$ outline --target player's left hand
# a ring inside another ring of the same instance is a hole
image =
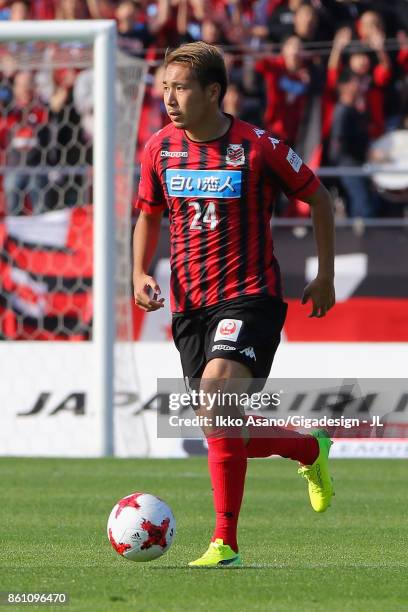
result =
[[[307,285],[304,290],[301,302],[302,304],[306,304],[310,300],[312,301],[313,307],[312,311],[309,317],[315,317],[320,318],[326,315],[327,311],[335,305],[335,291],[333,281],[332,279],[320,277],[317,277]]]

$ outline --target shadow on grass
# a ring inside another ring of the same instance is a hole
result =
[[[190,567],[186,565],[153,566],[149,567],[149,569],[162,571],[178,569],[178,570],[182,569],[190,571],[210,570],[213,571],[232,571],[254,569],[284,569],[280,566],[269,564],[258,564],[256,565],[247,565],[235,567],[222,566],[208,567],[203,566],[199,567]]]
[[[296,566],[292,564],[256,564],[237,566],[239,567],[223,566],[207,567],[203,566],[199,567],[192,567],[182,564],[178,565],[156,566],[148,566],[150,570],[162,571],[175,570],[200,571],[200,570],[221,571],[232,571],[255,570],[266,569],[298,571],[303,571],[313,569],[336,570],[352,570],[356,569],[367,570],[371,570],[376,569],[384,571],[394,571],[397,569],[407,569],[407,564],[403,563],[386,564],[382,563],[363,563],[359,562],[342,564],[340,563],[331,563],[325,562],[323,563],[307,563]]]

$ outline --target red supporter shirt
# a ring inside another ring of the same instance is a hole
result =
[[[296,72],[288,72],[283,57],[259,59],[255,66],[256,70],[263,75],[265,82],[267,102],[264,119],[265,126],[281,138],[293,144],[296,140],[299,127],[303,118],[305,105],[307,99],[309,84],[302,79],[303,69]]]
[[[258,295],[281,296],[280,268],[274,255],[270,224],[275,197],[281,188],[288,196],[302,199],[314,193],[320,183],[312,172],[292,149],[263,130],[231,117],[232,123],[227,133],[219,139],[199,143],[190,140],[184,131],[170,124],[155,134],[148,142],[143,153],[137,208],[148,214],[159,213],[169,207],[171,250],[171,308],[174,313],[213,305],[245,295]]]
[[[385,129],[384,108],[385,89],[390,82],[391,78],[391,70],[386,66],[382,64],[377,64],[369,75],[364,76],[360,78],[361,85],[364,92],[364,97],[369,119],[369,134],[372,139],[376,139],[383,134]],[[323,121],[322,132],[323,138],[327,138],[330,132],[332,125],[333,113],[336,100],[336,90],[339,78],[341,74],[342,68],[328,68],[326,83],[322,106],[323,116]]]

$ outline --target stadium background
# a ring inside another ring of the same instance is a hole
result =
[[[202,551],[211,534],[212,504],[205,457],[174,458],[204,451],[202,444],[189,449],[177,442],[155,439],[157,401],[156,376],[179,375],[178,355],[168,338],[169,311],[154,319],[134,312],[136,340],[128,351],[130,301],[118,304],[126,313],[118,327],[119,362],[116,401],[116,457],[68,459],[101,455],[99,409],[92,402],[92,315],[97,305],[92,304],[92,133],[91,82],[81,44],[35,46],[0,43],[0,365],[0,455],[1,475],[3,498],[0,514],[3,536],[0,558],[0,602],[7,591],[68,593],[70,610],[165,610],[236,610],[298,612],[349,611],[391,612],[407,610],[406,462],[394,459],[408,456],[407,436],[368,446],[362,439],[351,449],[346,439],[335,441],[343,456],[382,457],[378,459],[332,460],[336,491],[333,507],[323,515],[314,514],[293,462],[282,459],[250,461],[240,525],[240,542],[245,564],[243,571],[192,572],[186,565]],[[339,304],[326,320],[313,322],[298,304],[299,295],[316,262],[309,222],[299,202],[280,202],[274,235],[291,310],[273,376],[339,377],[351,386],[367,378],[374,387],[387,376],[394,391],[383,402],[400,422],[407,411],[407,266],[405,106],[407,1],[312,1],[313,8],[324,19],[320,38],[314,33],[307,43],[325,67],[332,50],[333,35],[341,23],[350,23],[357,39],[358,17],[368,9],[378,10],[387,22],[385,46],[393,65],[386,96],[370,93],[371,104],[387,99],[382,130],[391,135],[379,148],[386,152],[394,171],[376,177],[382,200],[374,199],[376,217],[355,218],[347,200],[347,191],[339,176],[345,171],[370,177],[375,168],[351,157],[330,168],[324,150],[334,101],[319,80],[305,107],[297,103],[305,84],[279,72],[287,109],[292,101],[303,126],[298,138],[302,155],[319,171],[335,196],[338,232],[337,289]],[[120,45],[149,61],[138,148],[163,121],[157,71],[163,48],[190,36],[223,43],[239,87],[231,90],[229,111],[262,123],[265,93],[246,78],[254,76],[254,58],[280,53],[280,31],[289,32],[300,1],[246,0],[157,0],[132,4],[105,0],[35,0],[28,2],[0,1],[0,19],[63,19],[110,18],[121,5]],[[155,563],[133,564],[115,554],[106,536],[106,518],[117,500],[135,490],[151,492],[168,501],[177,519],[176,544]],[[168,273],[168,230],[165,223],[154,268],[165,284]],[[119,248],[130,246],[131,219]],[[34,97],[29,75],[17,76],[23,65],[35,78]],[[130,277],[123,273],[118,279],[130,289]],[[379,68],[377,85],[390,77]],[[382,120],[375,112],[373,139]],[[120,75],[136,79],[125,67]],[[129,120],[125,125],[129,138],[133,131]],[[360,144],[353,132],[351,146]],[[368,103],[359,97],[360,111]],[[360,84],[367,88],[367,73]],[[355,189],[368,188],[357,181]]]
[[[270,130],[294,145],[333,193],[338,230],[337,285],[338,304],[324,321],[309,320],[298,301],[305,283],[311,276],[316,262],[308,208],[299,201],[278,201],[273,234],[290,309],[275,375],[387,378],[404,378],[407,359],[408,325],[407,240],[408,182],[407,178],[408,8],[406,2],[264,0],[235,2],[179,0],[175,2],[53,1],[11,2],[0,2],[1,20],[116,18],[118,26],[118,46],[126,56],[146,61],[145,89],[135,149],[134,184],[137,191],[139,153],[148,137],[167,122],[160,93],[161,63],[165,47],[199,39],[223,46],[231,82],[224,105],[226,111]],[[85,49],[78,43],[51,48],[60,66],[51,72],[40,68],[22,69],[16,58],[33,53],[46,56],[50,49],[12,43],[0,45],[0,321],[4,400],[13,417],[4,428],[3,454],[91,456],[98,452],[86,433],[89,409],[87,398],[88,345],[92,332],[92,114],[89,71],[80,67]],[[156,376],[180,376],[177,355],[170,342],[170,314],[167,309],[146,317],[129,302],[133,319],[134,361],[123,366],[123,382],[116,399],[123,410],[116,445],[118,455],[189,455],[173,442],[156,444],[152,437],[155,411],[141,410],[155,393]],[[166,219],[152,270],[164,288],[168,286],[168,228]],[[350,82],[358,84],[348,122],[341,122],[342,98]],[[390,448],[380,447],[379,456],[407,456],[408,443],[402,438]],[[20,394],[20,370],[31,372],[24,397]],[[71,431],[69,448],[55,432]],[[142,430],[141,436],[124,433],[133,430]],[[32,430],[43,432],[33,440]],[[402,383],[398,388],[402,398],[405,389]],[[307,361],[313,354],[315,369]],[[360,445],[361,457],[368,451]]]

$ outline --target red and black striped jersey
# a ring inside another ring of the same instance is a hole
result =
[[[137,208],[149,214],[156,214],[168,207],[171,239],[171,310],[177,312],[209,306],[244,295],[281,296],[280,268],[274,255],[270,223],[275,197],[281,189],[290,197],[301,199],[312,194],[319,185],[318,179],[291,148],[268,133],[252,125],[231,117],[231,127],[225,135],[212,141],[196,142],[189,139],[184,131],[170,124],[158,132],[148,141],[143,154]]]

